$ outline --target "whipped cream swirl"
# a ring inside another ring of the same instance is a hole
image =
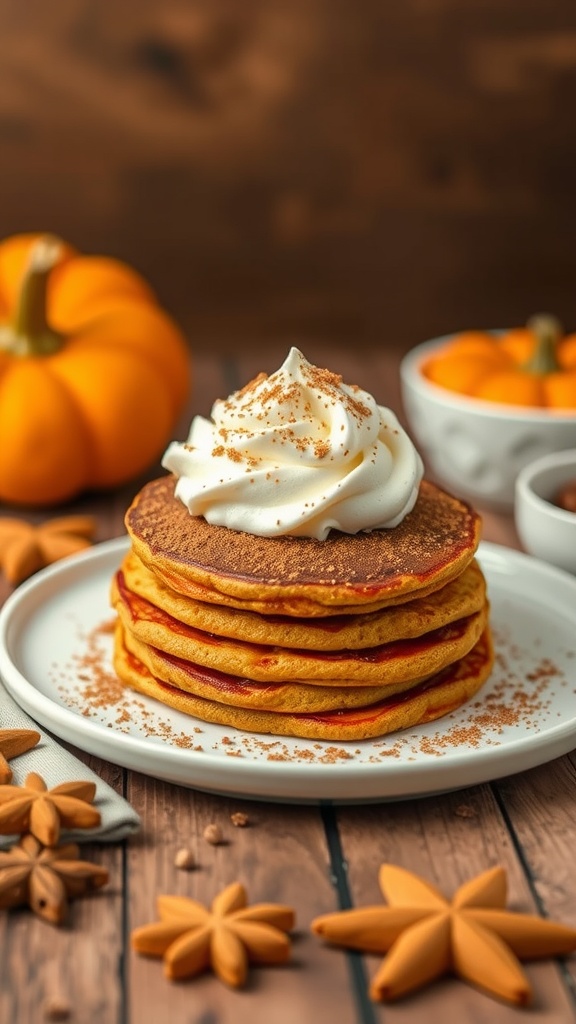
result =
[[[203,516],[210,523],[265,537],[304,536],[325,540],[331,528],[350,533],[397,526],[414,506],[423,472],[421,457],[391,410],[377,405],[374,397],[358,387],[345,385],[339,375],[311,365],[297,348],[292,348],[280,369],[269,376],[262,374],[225,400],[215,401],[210,420],[195,416],[186,443],[171,443],[161,464],[178,477],[175,494],[194,516]]]

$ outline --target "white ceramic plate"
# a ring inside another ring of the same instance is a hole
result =
[[[498,660],[490,680],[467,706],[436,722],[376,740],[345,743],[290,739],[246,733],[204,723],[120,687],[111,667],[111,610],[108,602],[109,582],[127,547],[127,538],[118,538],[43,570],[12,593],[0,614],[0,673],[13,698],[42,726],[81,749],[118,764],[164,780],[208,791],[265,799],[295,801],[366,801],[404,798],[461,788],[522,771],[576,748],[576,578],[518,552],[484,542],[478,555],[488,581]]]

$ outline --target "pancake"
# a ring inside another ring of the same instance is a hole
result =
[[[164,569],[159,569],[158,576],[166,585],[182,595],[206,603],[211,603],[219,607],[241,610],[269,616],[324,618],[331,616],[354,615],[360,611],[368,613],[403,604],[411,600],[414,596],[401,594],[384,600],[368,601],[360,607],[358,603],[349,605],[345,604],[330,606],[317,603],[305,598],[290,597],[285,594],[275,599],[259,600],[260,599],[244,600],[222,593],[211,587],[189,580],[178,580],[169,572]],[[418,596],[433,595],[439,588],[436,584],[420,588]]]
[[[476,561],[472,561],[460,576],[442,587],[432,595],[370,613],[309,619],[286,616],[270,616],[195,600],[170,589],[130,550],[124,559],[121,568],[127,590],[143,598],[175,619],[200,630],[220,636],[262,644],[316,650],[360,649],[397,640],[418,636],[481,610],[486,600],[485,579]]]
[[[314,652],[256,644],[215,636],[180,622],[139,596],[128,592],[122,572],[118,572],[112,584],[112,600],[126,631],[145,643],[163,651],[204,666],[246,677],[258,682],[303,681],[320,685],[383,685],[422,678],[440,670],[468,653],[477,641],[486,625],[488,616],[487,605],[479,612],[415,638],[399,640],[358,651],[350,650]]]
[[[310,617],[328,614],[328,610],[372,610],[433,592],[460,575],[473,558],[480,538],[480,516],[467,504],[423,480],[414,509],[393,530],[379,529],[367,533],[347,534],[334,530],[322,541],[304,537],[260,537],[209,524],[203,517],[190,515],[184,505],[174,497],[175,477],[165,476],[146,484],[135,498],[124,519],[135,553],[170,589],[196,598],[201,587],[201,600],[223,604],[241,600],[251,610]]]
[[[493,651],[490,632],[487,627],[476,645],[466,656],[436,675],[404,692],[362,707],[321,712],[288,713],[245,709],[196,696],[156,679],[137,657],[127,651],[121,640],[115,644],[114,665],[118,676],[132,688],[194,718],[252,732],[331,741],[357,741],[412,727],[442,717],[459,707],[476,693],[490,673],[493,661]]]
[[[201,666],[158,650],[141,642],[123,629],[122,624],[118,621],[115,643],[124,646],[127,652],[135,656],[157,680],[170,684],[180,690],[224,704],[251,709],[299,713],[331,710],[363,706],[409,688],[424,680],[415,680],[384,686],[362,687],[314,686],[303,683],[258,683],[246,678],[232,675]]]

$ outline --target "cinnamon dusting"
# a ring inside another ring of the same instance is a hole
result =
[[[423,733],[411,730],[362,744],[294,741],[248,733],[223,732],[207,746],[203,739],[207,729],[192,719],[185,730],[177,728],[170,716],[164,716],[160,708],[138,696],[117,678],[111,666],[111,624],[109,618],[79,637],[78,648],[70,664],[51,666],[50,673],[67,705],[121,732],[129,733],[135,728],[148,737],[194,753],[205,754],[209,751],[231,758],[247,758],[280,763],[336,764],[348,761],[375,765],[397,761],[409,762],[422,758],[440,758],[450,750],[499,746],[511,730],[520,728],[537,733],[550,715],[553,699],[558,687],[568,687],[569,680],[563,664],[576,660],[576,648],[558,651],[558,661],[539,651],[540,640],[534,637],[532,655],[517,647],[513,637],[503,629],[495,628],[496,661],[491,680],[469,704],[444,719],[440,728]],[[532,663],[525,667],[527,657]],[[213,726],[208,735],[214,736]]]

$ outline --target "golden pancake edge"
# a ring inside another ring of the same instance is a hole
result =
[[[127,590],[146,600],[175,619],[202,631],[233,639],[249,641],[255,643],[314,650],[360,649],[395,640],[418,636],[481,610],[486,601],[486,586],[483,574],[476,560],[472,561],[457,578],[442,586],[432,594],[371,612],[310,618],[270,615],[199,601],[170,589],[130,550],[125,557],[120,568]]]
[[[424,681],[420,679],[382,686],[355,687],[332,685],[315,686],[304,683],[283,682],[262,684],[249,679],[219,672],[168,654],[142,642],[125,630],[119,620],[116,627],[115,645],[125,648],[126,652],[138,659],[159,682],[166,683],[179,690],[220,703],[248,709],[302,713],[309,711],[318,712],[363,706],[408,689]]]
[[[114,654],[114,665],[119,677],[135,690],[202,721],[229,726],[245,731],[320,740],[344,741],[369,739],[438,719],[458,708],[475,694],[489,676],[494,658],[490,631],[488,627],[475,646],[466,656],[415,687],[367,706],[323,712],[287,713],[241,708],[196,696],[156,679],[141,661],[127,650],[121,640],[121,631],[117,630]]]
[[[143,486],[126,513],[125,524],[137,556],[172,590],[204,601],[232,605],[239,601],[249,610],[310,617],[344,610],[370,610],[430,594],[460,574],[473,558],[480,539],[480,516],[466,503],[448,494],[424,479],[414,508],[395,528],[351,535],[333,531],[324,542],[302,537],[265,538],[211,525],[201,517],[194,517],[174,495],[175,478],[167,474]]]
[[[249,678],[256,682],[297,681],[320,685],[386,685],[420,678],[438,671],[467,654],[477,641],[486,626],[488,615],[487,603],[480,611],[420,636],[360,650],[324,651],[307,651],[263,645],[221,637],[217,638],[178,621],[140,597],[127,591],[119,572],[112,584],[112,601],[126,631],[141,641],[162,651],[215,670]]]

